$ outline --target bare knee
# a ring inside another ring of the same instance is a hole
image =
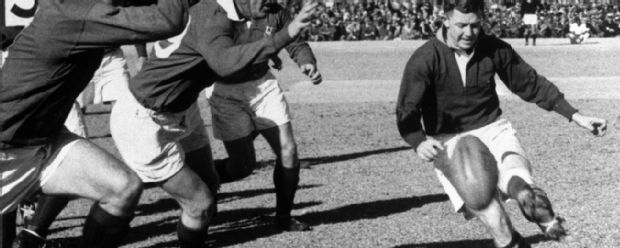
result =
[[[298,160],[297,147],[296,143],[292,140],[291,141],[281,144],[281,156],[282,164],[285,168],[289,169],[293,169],[297,167],[299,167]]]
[[[196,192],[192,193],[192,198],[187,201],[179,201],[184,215],[194,220],[204,221],[215,211],[216,203],[215,199],[206,186],[206,185],[196,188]]]
[[[121,177],[114,181],[114,184],[104,197],[99,202],[102,207],[111,212],[115,212],[124,213],[128,211],[132,211],[137,204],[142,191],[142,182],[138,176],[131,172],[127,172]]]

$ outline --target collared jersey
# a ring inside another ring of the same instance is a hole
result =
[[[39,0],[39,8],[30,26],[24,29],[9,49],[9,55],[0,73],[0,148],[48,144],[50,138],[59,133],[63,128],[64,122],[75,99],[86,86],[99,66],[106,48],[124,44],[139,43],[165,38],[181,32],[188,18],[188,9],[196,0],[176,0],[154,1],[150,4],[133,5],[126,7],[112,6],[99,0]]]
[[[565,99],[557,87],[540,75],[515,52],[510,45],[495,37],[482,34],[474,54],[466,67],[466,85],[463,85],[453,50],[437,38],[433,38],[416,50],[406,65],[401,84],[396,109],[398,130],[405,141],[415,148],[430,135],[460,133],[484,126],[496,120],[501,114],[494,76],[497,74],[510,90],[524,100],[534,103],[546,110],[553,110],[570,119],[576,111]]]
[[[132,93],[143,106],[156,111],[169,112],[177,112],[187,109],[197,98],[201,90],[211,85],[216,81],[227,84],[236,84],[259,78],[266,74],[269,70],[268,59],[277,55],[282,48],[286,48],[292,58],[299,64],[316,63],[313,53],[307,43],[294,39],[288,35],[287,26],[290,20],[290,15],[285,9],[281,9],[275,13],[270,14],[265,18],[252,21],[249,28],[245,20],[236,21],[229,17],[225,9],[215,1],[202,1],[191,9],[191,20],[186,34],[182,39],[179,47],[168,58],[157,58],[147,61],[140,72],[130,80],[129,86]]]

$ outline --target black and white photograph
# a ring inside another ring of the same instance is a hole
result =
[[[282,248],[620,248],[620,69],[620,0],[0,0],[0,248],[196,248],[219,247]]]

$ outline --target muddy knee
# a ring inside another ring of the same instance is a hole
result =
[[[454,185],[467,207],[474,210],[480,210],[485,209],[496,196],[497,192],[498,172],[496,161],[486,145],[479,139],[473,136],[464,136],[457,141],[450,159],[451,166],[449,166],[450,170],[448,178]]]

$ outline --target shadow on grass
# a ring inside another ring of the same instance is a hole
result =
[[[247,208],[245,209],[237,209],[218,212],[213,224],[209,231],[209,240],[216,240],[217,246],[232,245],[247,242],[259,238],[266,237],[280,232],[271,226],[271,217],[265,217],[273,212],[273,208]],[[132,226],[130,233],[127,239],[126,244],[142,241],[151,238],[169,234],[174,234],[176,231],[176,226],[178,222],[178,216],[172,216],[158,221],[138,226]],[[306,202],[296,204],[293,208],[304,208],[319,205],[321,202]],[[177,245],[176,241],[157,244],[151,247],[168,247]]]
[[[346,154],[337,155],[321,157],[307,158],[300,158],[301,167],[304,169],[309,169],[311,166],[321,164],[332,163],[350,160],[373,155],[388,153],[397,152],[412,149],[407,146],[399,146],[401,147],[386,148],[368,151],[358,152]],[[275,164],[275,160],[266,160],[257,162],[256,169],[262,169],[266,167],[271,167]]]
[[[486,239],[484,240],[465,240],[457,241],[437,242],[418,244],[414,244],[400,245],[392,248],[493,248],[495,247],[491,239]],[[544,235],[539,234],[531,237],[526,237],[526,240],[531,244],[535,244],[549,240],[543,236]]]
[[[369,156],[380,154],[397,152],[412,149],[407,146],[402,146],[400,147],[386,148],[354,153],[330,156],[313,158],[307,158],[301,159],[301,161],[307,163],[306,166],[310,166],[320,164],[339,162]]]
[[[137,206],[136,212],[136,216],[140,216],[153,215],[164,212],[167,212],[171,210],[179,209],[179,206],[175,199],[169,198],[162,198],[152,203],[146,204],[141,204]],[[243,191],[229,192],[221,193],[217,196],[219,197],[218,204],[221,204],[241,199],[248,198],[270,193],[275,193],[274,188],[266,188],[262,189],[255,189]],[[311,185],[299,185],[298,190],[314,188],[322,185],[318,185],[315,184]]]
[[[245,198],[249,198],[265,194],[269,194],[274,193],[275,195],[275,188],[264,188],[262,189],[257,189],[242,191],[231,192],[227,192],[219,193],[218,196],[219,197],[218,202],[220,204],[230,202],[236,200]],[[298,190],[316,188],[322,186],[318,184],[311,184],[309,185],[302,185],[298,186]]]
[[[426,204],[447,201],[449,197],[445,194],[434,194],[417,197],[417,196],[412,197],[392,199],[354,204],[341,207],[327,211],[307,214],[299,218],[308,221],[309,224],[316,225],[330,223],[348,222],[363,219],[373,219],[407,211],[414,208],[418,208]]]

